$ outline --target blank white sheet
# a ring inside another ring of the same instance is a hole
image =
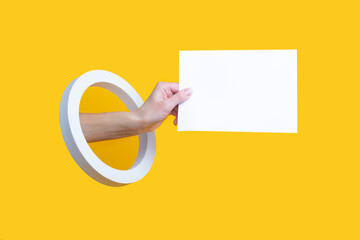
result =
[[[215,50],[211,51],[179,51],[179,89],[192,88],[193,93],[190,99],[179,105],[178,116],[178,131],[220,131],[243,132],[270,132],[297,133],[297,50]]]

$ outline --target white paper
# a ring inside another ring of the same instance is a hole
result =
[[[217,51],[180,51],[179,89],[190,88],[194,91],[190,99],[179,105],[178,118],[178,131],[221,131],[244,132],[274,132],[297,133],[297,50],[227,50]]]

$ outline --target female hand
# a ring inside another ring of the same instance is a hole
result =
[[[135,111],[138,115],[142,122],[143,132],[151,132],[158,128],[161,124],[170,114],[175,116],[174,123],[177,126],[178,104],[179,104],[185,101],[190,97],[192,93],[192,89],[184,89],[179,92],[179,87],[178,83],[170,82],[159,82],[149,97],[143,105],[139,109]]]
[[[92,142],[106,140],[121,138],[135,135],[139,135],[147,132],[151,132],[158,128],[161,124],[170,114],[175,116],[174,124],[177,125],[178,104],[183,102],[190,98],[192,93],[191,89],[186,89],[179,91],[178,83],[168,82],[159,82],[145,103],[138,109],[132,112],[117,112],[95,113],[80,113],[80,122],[85,137],[88,142]]]

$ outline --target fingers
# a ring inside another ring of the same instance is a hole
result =
[[[174,125],[178,125],[177,124],[178,119],[177,121],[178,117],[178,105],[171,111],[171,115],[175,116],[175,119],[173,121]]]
[[[179,84],[177,83],[167,83],[170,85],[168,85],[174,95],[175,94],[178,92],[179,92]]]
[[[179,104],[185,101],[190,98],[192,94],[192,90],[188,88],[183,90],[179,91],[179,84],[174,82],[158,82],[157,84],[154,92],[158,94],[154,96],[159,96],[161,99],[158,106],[161,108],[164,113],[173,115],[175,118],[173,121],[174,125],[177,125],[178,121],[178,104]]]
[[[172,109],[171,114],[172,115],[176,117],[177,117],[178,111],[178,104],[176,107]]]
[[[167,107],[169,112],[177,106],[178,104],[183,102],[190,98],[190,97],[192,94],[192,90],[189,88],[185,89],[184,89],[178,92],[177,93],[166,100],[165,101]]]
[[[174,94],[178,92],[179,90],[179,84],[176,82],[158,82],[156,86],[156,88],[162,89],[166,88],[170,90]]]

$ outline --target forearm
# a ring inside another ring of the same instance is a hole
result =
[[[135,112],[108,112],[104,113],[80,113],[80,121],[83,133],[88,143],[89,142],[93,142],[114,139],[132,136],[141,134],[145,132],[142,126],[141,120]]]

